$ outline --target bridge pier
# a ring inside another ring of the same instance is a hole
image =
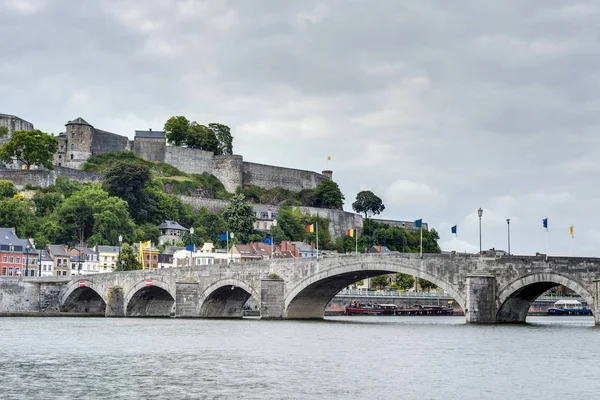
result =
[[[496,294],[497,288],[496,277],[492,275],[469,275],[467,278],[467,293],[465,313],[467,323],[474,323],[491,324],[496,323]]]
[[[261,319],[283,319],[285,315],[284,279],[276,278],[274,279],[262,279],[261,284],[260,301]]]
[[[600,279],[593,281],[593,296],[594,302],[592,311],[594,315],[595,325],[600,325]]]
[[[111,287],[108,291],[107,298],[107,302],[105,312],[105,317],[124,317],[125,315],[124,293],[122,287]]]
[[[199,317],[199,282],[176,282],[175,316],[179,318],[190,318]]]

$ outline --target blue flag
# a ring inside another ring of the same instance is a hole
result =
[[[543,221],[543,227],[546,229],[548,229],[548,218],[544,218]]]
[[[223,241],[227,241],[228,239],[228,234],[227,232],[222,234],[219,237],[220,240]]]
[[[186,248],[186,251],[194,252],[195,250],[195,245],[193,244],[189,244],[191,245],[186,245],[185,250]]]
[[[422,219],[419,219],[415,221],[415,226],[418,228],[422,228]]]
[[[272,245],[272,238],[266,238],[263,240],[263,244],[264,243],[268,245]]]
[[[457,234],[457,225],[455,225],[451,227],[451,233],[453,234]]]

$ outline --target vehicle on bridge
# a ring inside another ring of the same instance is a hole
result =
[[[547,315],[593,315],[592,310],[588,308],[583,306],[582,303],[576,300],[560,300],[555,302],[553,307],[549,308],[547,311]]]

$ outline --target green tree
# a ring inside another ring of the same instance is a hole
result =
[[[0,197],[3,198],[12,198],[16,193],[17,195],[18,191],[15,186],[13,182],[9,180],[0,180]]]
[[[150,170],[147,165],[133,162],[117,162],[106,171],[105,178],[103,186],[110,196],[116,196],[126,201],[129,207],[130,213],[137,223],[145,223],[155,212],[155,205],[148,194],[145,189],[151,178]]]
[[[16,234],[20,237],[32,237],[38,224],[38,220],[35,216],[31,202],[25,199],[5,199],[0,201],[0,226],[5,227],[12,227],[16,228]]]
[[[414,285],[415,281],[414,277],[408,274],[398,273],[397,272],[394,276],[394,282],[397,288],[404,291],[410,289],[415,286]]]
[[[52,162],[54,154],[58,151],[58,140],[53,136],[38,130],[30,131],[15,131],[12,135],[9,141],[4,144],[0,149],[0,160],[9,163],[15,159],[25,164],[28,170],[31,165],[35,165],[42,166],[51,170],[55,168]]]
[[[205,126],[192,122],[189,126],[188,135],[185,141],[186,147],[212,152],[216,154],[218,151],[218,145],[219,143],[215,134],[212,130]]]
[[[388,275],[379,275],[381,276],[372,277],[371,279],[371,283],[372,287],[378,288],[381,289],[389,285],[389,280]]]
[[[345,197],[344,196],[339,188],[338,184],[331,180],[327,179],[320,182],[316,189],[315,198],[315,205],[320,208],[337,209],[342,209]]]
[[[62,194],[53,192],[45,193],[39,191],[34,194],[32,198],[33,203],[35,204],[35,212],[38,217],[43,217],[51,215],[62,203],[64,198]]]
[[[176,146],[180,146],[184,145],[188,137],[189,130],[190,124],[189,120],[183,116],[173,116],[165,122],[164,128],[166,135],[167,141],[172,144]]]
[[[233,155],[233,138],[231,134],[230,129],[228,126],[218,123],[209,123],[208,127],[213,131],[215,135],[218,142],[218,150],[214,153],[220,155]]]
[[[428,292],[432,289],[437,289],[437,285],[429,281],[422,278],[419,278],[419,287],[423,290],[427,290]]]
[[[227,227],[221,215],[222,214],[209,212],[206,207],[201,207],[198,211],[193,217],[193,223],[190,223],[191,226],[199,227],[203,227],[206,233],[206,238],[214,243],[218,243],[219,236],[223,233],[227,231]]]
[[[278,211],[276,228],[272,226],[274,239],[276,243],[280,243],[285,240],[296,241],[303,241],[306,234],[306,228],[302,221],[303,217],[299,209],[294,209],[287,205],[282,205]]]
[[[232,197],[229,206],[222,211],[222,216],[225,222],[229,232],[233,232],[237,235],[240,234],[246,236],[250,234],[254,231],[254,223],[256,219],[253,208],[245,199],[244,194],[237,194]]]
[[[123,270],[128,271],[134,270],[138,270],[142,269],[142,266],[138,259],[133,246],[127,243],[123,243],[120,252],[120,260]]]
[[[0,138],[5,137],[7,134],[8,136],[8,128],[6,127],[0,127]]]
[[[158,238],[160,234],[160,231],[157,225],[152,223],[147,223],[140,225],[135,228],[135,242],[143,242],[150,241],[154,243],[158,243]]]
[[[381,213],[385,208],[384,204],[383,204],[381,199],[370,191],[360,191],[356,197],[356,201],[352,205],[353,210],[359,213],[365,213],[365,220],[368,216],[368,211],[372,212],[372,214],[376,215]]]
[[[118,244],[118,238],[121,234],[126,239],[133,239],[135,225],[129,215],[127,203],[122,199],[115,197],[109,197],[99,204],[99,210],[93,214],[94,223],[93,228],[93,234],[88,241],[88,245],[92,246],[96,244],[103,245],[114,245]]]

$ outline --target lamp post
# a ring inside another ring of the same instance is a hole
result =
[[[191,241],[190,248],[190,266],[192,266],[193,256],[193,239],[194,229],[192,226],[190,229],[190,243]]]
[[[275,248],[274,241],[274,236],[275,232],[274,232],[277,225],[277,221],[278,220],[274,219],[271,226],[271,257],[272,259],[275,258],[275,254],[274,249]]]
[[[78,269],[78,275],[81,275],[82,273],[82,266],[81,257],[82,251],[81,247],[77,250],[79,250],[79,254]]]
[[[508,255],[510,255],[511,254],[510,249],[510,219],[508,218],[506,219],[507,225],[507,231],[508,251]]]
[[[117,266],[116,270],[122,270],[122,265],[120,257],[121,250],[123,238],[122,234],[118,236],[119,246],[118,255]]]
[[[42,247],[41,245],[39,251],[38,268],[38,276],[41,277],[42,267]],[[34,241],[34,245],[35,247],[35,243]]]
[[[26,266],[24,276],[28,276],[28,255],[31,247],[28,245],[26,248]]]
[[[483,212],[482,208],[480,208],[476,211],[478,212],[479,222],[479,242],[480,254],[480,258],[482,255],[482,245],[481,226],[481,221]]]

